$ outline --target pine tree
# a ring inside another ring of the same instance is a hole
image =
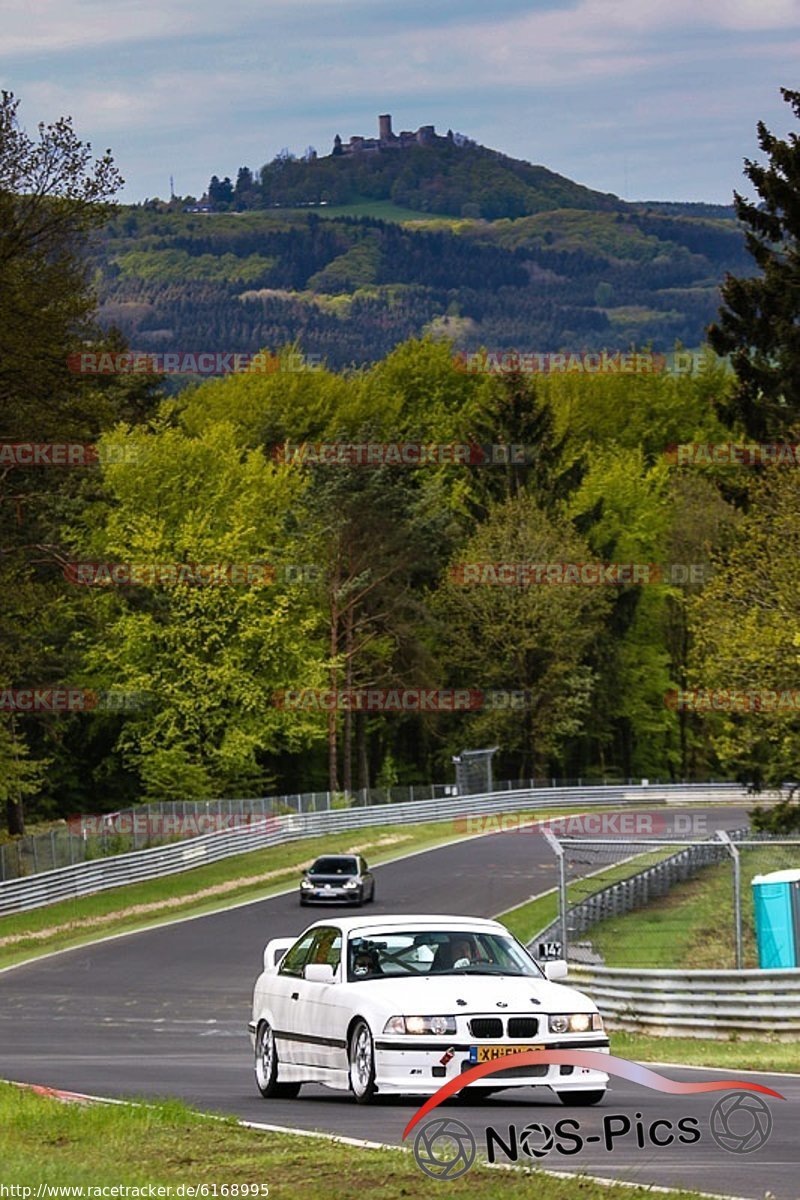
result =
[[[756,439],[784,436],[796,429],[800,412],[800,138],[792,132],[786,141],[777,138],[759,121],[757,128],[760,149],[769,157],[766,167],[746,158],[745,173],[761,199],[759,203],[750,202],[734,191],[735,210],[745,227],[746,245],[761,273],[746,279],[728,275],[722,287],[723,304],[718,322],[709,326],[708,341],[719,354],[729,354],[739,383],[722,416],[729,422],[740,422],[749,436]],[[800,92],[781,88],[782,96],[800,119]]]

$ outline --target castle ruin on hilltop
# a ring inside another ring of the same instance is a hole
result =
[[[349,143],[343,143],[341,137],[337,134],[334,140],[332,155],[348,155],[366,153],[376,153],[384,150],[403,149],[418,145],[432,145],[437,142],[453,141],[453,133],[449,130],[446,138],[436,135],[434,125],[422,125],[415,131],[403,131],[396,135],[392,130],[392,119],[390,114],[383,114],[378,117],[379,132],[377,137],[351,136]]]

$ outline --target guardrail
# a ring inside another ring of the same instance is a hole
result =
[[[732,1033],[775,1036],[781,1040],[794,1040],[800,1032],[800,969],[764,970],[677,970],[616,968],[570,963],[569,982],[590,995],[596,1003],[609,1029],[673,1036],[728,1039]]]
[[[489,814],[580,805],[615,805],[668,802],[683,796],[696,803],[725,800],[732,802],[744,800],[747,792],[739,784],[699,785],[681,784],[658,787],[621,785],[591,788],[530,788],[479,795],[459,796],[346,809],[268,817],[231,830],[208,834],[167,845],[85,862],[0,883],[0,915],[24,911],[59,901],[181,872],[228,857],[294,840],[377,825],[384,826],[445,820],[479,814]]]
[[[311,792],[277,796],[195,801],[151,801],[113,812],[75,815],[44,833],[24,835],[0,845],[0,883],[92,860],[189,839],[208,833],[231,829],[270,816],[334,810],[437,799],[462,794],[454,783],[438,784],[411,784],[384,788],[360,789],[352,793]],[[610,786],[638,786],[633,780],[533,778],[495,783],[491,792],[519,791],[527,789]],[[653,792],[657,792],[662,781],[650,781]]]

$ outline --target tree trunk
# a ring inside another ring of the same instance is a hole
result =
[[[24,812],[22,802],[8,798],[6,804],[7,827],[9,835],[24,835],[25,831]]]
[[[354,606],[351,600],[347,607],[345,619],[345,691],[348,697],[343,718],[343,790],[349,795],[352,790],[352,714],[349,697],[352,690],[353,674],[353,640]]]
[[[330,671],[330,685],[333,698],[328,714],[328,748],[329,770],[329,792],[338,792],[338,752],[337,743],[338,729],[336,699],[338,683],[338,669],[334,664]],[[330,643],[329,647],[331,659],[335,659],[338,652],[338,632],[339,612],[338,608],[339,566],[337,561],[331,585]]]
[[[679,706],[678,713],[679,733],[680,745],[681,779],[685,781],[688,777],[688,723],[689,713]],[[685,595],[681,608],[682,640],[682,658],[679,676],[680,687],[685,690],[687,682],[686,668],[689,652],[689,631],[685,599]]]
[[[355,715],[356,733],[358,780],[359,789],[369,789],[370,785],[369,763],[367,749],[367,717],[365,712],[357,711]]]

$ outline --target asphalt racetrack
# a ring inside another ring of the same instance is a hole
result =
[[[297,1100],[262,1100],[255,1087],[247,1027],[253,983],[261,968],[263,945],[272,937],[297,934],[326,910],[300,907],[296,892],[69,951],[0,973],[0,1077],[104,1096],[177,1096],[205,1110],[229,1113],[250,1121],[328,1132],[380,1142],[400,1143],[404,1127],[421,1101],[408,1098],[359,1107],[348,1095],[306,1084]],[[767,1098],[774,1124],[770,1138],[762,1148],[746,1155],[721,1149],[710,1136],[707,1115],[724,1093],[673,1097],[616,1079],[601,1105],[588,1109],[568,1108],[546,1092],[540,1099],[533,1090],[501,1093],[475,1106],[452,1102],[438,1112],[470,1125],[483,1152],[487,1125],[507,1134],[509,1125],[550,1124],[567,1117],[578,1120],[582,1137],[600,1137],[570,1157],[554,1148],[540,1161],[520,1154],[522,1165],[580,1171],[642,1183],[692,1188],[728,1196],[762,1198],[768,1191],[778,1200],[800,1197],[799,1077],[746,1074],[740,1077],[771,1086],[786,1095],[786,1101]],[[409,857],[376,869],[376,903],[365,910],[370,916],[393,912],[494,915],[556,884],[555,859],[541,836],[510,832],[471,839]],[[638,1145],[635,1131],[636,1113],[646,1131],[654,1121],[698,1117],[701,1136],[696,1144]],[[691,814],[706,812],[709,831],[746,825],[745,808],[686,808]],[[633,1129],[606,1148],[602,1137],[604,1116],[627,1116]],[[696,1081],[736,1077],[738,1072],[663,1068],[671,1078]]]

